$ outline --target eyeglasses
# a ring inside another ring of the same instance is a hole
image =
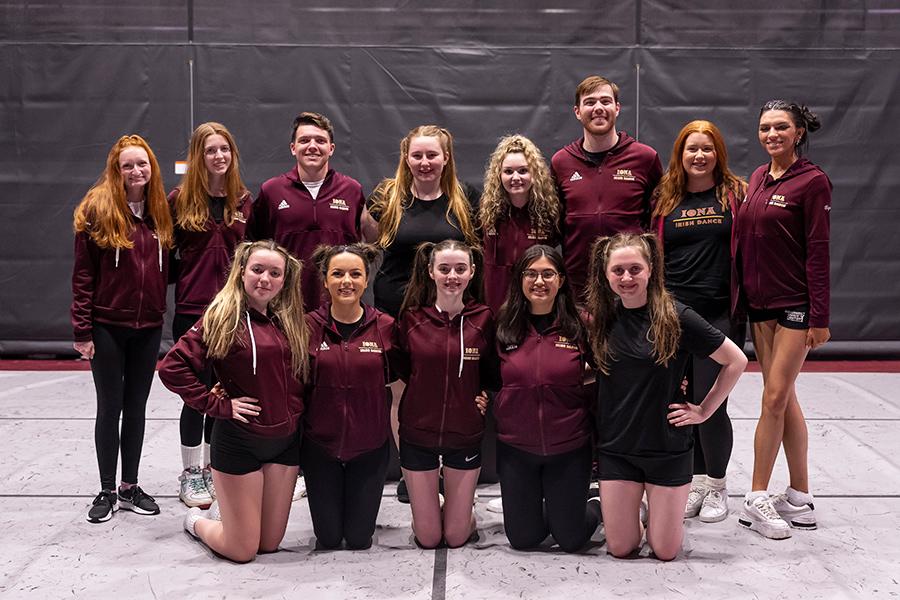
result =
[[[539,271],[529,269],[523,270],[523,279],[530,281],[535,281],[540,276],[543,281],[552,281],[560,274],[556,271],[551,269],[546,269]]]

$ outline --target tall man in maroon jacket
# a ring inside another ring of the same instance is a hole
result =
[[[551,167],[564,211],[562,247],[569,279],[577,298],[581,298],[587,283],[590,247],[596,238],[623,232],[640,232],[649,229],[651,196],[662,174],[662,166],[655,150],[637,141],[624,132],[617,132],[615,124],[620,111],[618,86],[605,78],[591,75],[581,82],[576,90],[574,112],[583,127],[583,137],[562,148],[552,156]]]
[[[354,243],[364,238],[373,239],[377,233],[377,225],[365,209],[365,198],[359,182],[330,168],[329,162],[335,148],[333,128],[329,119],[323,115],[311,112],[303,112],[294,119],[290,147],[291,153],[296,159],[296,165],[287,172],[263,183],[252,210],[247,229],[249,237],[254,240],[272,239],[283,246],[304,263],[301,282],[305,311],[312,312],[320,306],[324,288],[316,269],[309,258],[319,244],[337,245]]]

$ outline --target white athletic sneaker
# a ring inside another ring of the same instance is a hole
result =
[[[738,518],[738,524],[749,529],[756,531],[765,537],[771,539],[785,539],[791,537],[790,526],[778,514],[768,496],[757,496],[752,500],[746,499],[743,506],[743,512]]]
[[[487,503],[486,510],[490,512],[503,514],[503,508],[502,497],[498,497],[491,500]]]
[[[182,475],[179,477],[180,487],[179,499],[188,507],[194,507],[207,508],[212,502],[212,498],[204,480],[202,472],[200,468],[195,466],[183,471]]]
[[[684,518],[692,518],[697,516],[700,512],[706,496],[710,490],[707,486],[700,484],[692,483],[684,513]]]
[[[216,493],[212,473],[208,464],[206,467],[202,469],[202,473],[203,479],[209,492],[211,498],[214,500],[216,499]]]
[[[221,516],[218,503],[217,501],[214,501],[206,512],[205,518],[217,521],[221,521]]]
[[[648,522],[649,508],[647,500],[642,499],[639,509],[639,519],[642,526],[646,527]]]
[[[791,527],[799,529],[814,530],[817,528],[817,524],[814,511],[814,506],[812,502],[798,506],[793,504],[789,501],[786,493],[769,496],[774,508],[782,519],[788,523]]]
[[[298,476],[293,495],[293,501],[297,501],[306,496],[307,495],[306,488],[305,479],[303,475]]]
[[[195,525],[198,520],[205,517],[202,512],[198,507],[192,507],[186,512],[183,524],[184,528],[193,538],[200,539],[195,530]]]
[[[702,502],[702,505],[699,511],[699,521],[706,523],[713,523],[723,521],[729,513],[727,491],[724,487],[723,489],[709,489]]]

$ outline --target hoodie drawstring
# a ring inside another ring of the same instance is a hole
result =
[[[158,248],[158,257],[159,269],[161,273],[163,270],[163,252],[160,239],[157,236]]]
[[[248,312],[247,310],[246,315],[247,324],[251,342],[252,350],[252,364],[253,374],[256,375],[257,371],[257,348],[255,343],[255,339],[252,327],[249,310]]]
[[[117,268],[119,263],[120,249],[119,247],[116,248],[115,257],[115,267]]]
[[[464,339],[463,334],[464,318],[464,314],[460,313],[460,357],[458,374],[458,378],[461,378],[462,373],[464,364]]]

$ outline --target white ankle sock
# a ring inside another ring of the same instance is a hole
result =
[[[189,446],[181,445],[181,452],[183,464],[183,468],[187,470],[193,467],[201,467],[202,449],[201,445],[195,446]]]
[[[203,460],[202,464],[207,468],[210,464],[211,460],[210,459],[210,445],[207,441],[202,444],[203,448]]]
[[[726,478],[714,478],[707,476],[707,481],[706,485],[711,489],[720,491],[726,489]]]
[[[809,493],[805,492],[801,492],[789,486],[788,485],[786,492],[788,501],[795,506],[801,506],[813,502],[813,496]]]
[[[708,487],[707,481],[708,477],[704,474],[696,474],[692,476],[691,487]]]

